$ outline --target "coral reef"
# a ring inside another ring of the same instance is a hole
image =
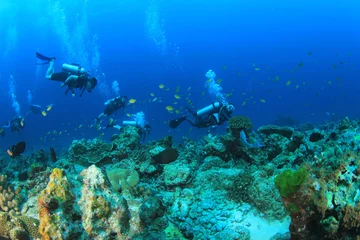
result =
[[[116,193],[111,191],[111,189],[102,171],[94,165],[93,165],[86,169],[80,174],[83,178],[83,186],[81,192],[81,197],[78,202],[82,213],[82,219],[84,228],[91,239],[107,239],[111,237],[115,237],[118,239],[125,239],[129,230],[129,218],[127,205],[123,197]]]
[[[9,214],[5,212],[0,212],[0,237],[13,240],[34,239],[40,239],[41,237],[38,230],[39,225],[39,221],[36,219],[24,216],[12,216]]]
[[[72,229],[71,224],[71,214],[72,208],[74,201],[74,197],[70,189],[71,187],[65,174],[63,170],[54,167],[47,186],[41,193],[38,197],[38,206],[39,216],[40,222],[39,231],[43,239],[68,239],[72,237],[76,237],[77,235]]]
[[[252,127],[252,124],[251,119],[245,116],[233,116],[235,117],[231,117],[228,122],[231,133],[234,138],[238,139],[241,131],[243,130],[245,133],[249,133],[251,131]]]
[[[326,240],[347,239],[359,239],[360,232],[360,123],[346,118],[338,123],[330,122],[315,126],[308,124],[291,127],[270,125],[262,126],[256,131],[250,131],[252,127],[250,119],[241,116],[231,119],[226,135],[207,135],[197,142],[186,138],[182,144],[173,144],[171,136],[141,144],[137,129],[133,127],[125,127],[108,142],[99,138],[91,140],[74,140],[67,153],[57,155],[57,162],[49,161],[46,152],[39,151],[29,156],[25,155],[7,164],[1,162],[0,189],[0,237],[7,239],[203,239],[322,239]],[[239,131],[245,131],[247,142],[252,143],[259,139],[264,146],[260,148],[250,148],[243,145],[239,138]]]

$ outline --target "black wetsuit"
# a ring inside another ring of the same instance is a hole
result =
[[[118,110],[125,107],[126,103],[126,101],[127,97],[117,97],[115,98],[110,100],[108,104],[105,105],[104,114],[104,115],[109,116],[116,112]]]
[[[225,106],[221,104],[221,106],[213,111],[213,112],[209,114],[204,117],[198,116],[197,113],[189,109],[187,110],[194,116],[195,120],[196,121],[192,121],[186,118],[187,121],[193,126],[199,128],[207,128],[209,127],[222,125],[224,122],[228,121],[231,117],[231,112],[229,112]]]
[[[64,93],[67,94],[69,90],[74,94],[74,89],[76,88],[83,89],[80,95],[81,97],[86,87],[87,83],[90,79],[90,76],[87,74],[83,74],[79,75],[75,74],[70,74],[72,73],[68,72],[63,71],[63,72],[54,73],[52,74],[50,79],[54,81],[59,81],[64,83],[67,79],[69,76],[73,75],[78,76],[78,79],[77,80],[72,82],[68,87],[67,91]]]
[[[23,117],[17,117],[13,119],[9,122],[10,126],[9,128],[11,132],[20,132],[25,126],[25,124],[22,118]]]
[[[71,75],[71,73],[63,71],[61,72],[54,73],[52,74],[50,79],[54,81],[56,81],[65,82],[67,78]]]
[[[138,127],[138,133],[142,139],[144,141],[147,135],[150,134],[151,130],[151,128],[150,124],[147,124],[143,127],[145,128]]]

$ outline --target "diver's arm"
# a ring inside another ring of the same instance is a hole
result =
[[[70,84],[78,79],[78,76],[74,75],[70,75],[66,80],[64,83],[66,85],[70,85]]]
[[[82,92],[81,90],[80,98],[82,96],[86,88],[87,87],[83,87]]]

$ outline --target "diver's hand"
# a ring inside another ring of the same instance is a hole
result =
[[[64,87],[65,85],[65,83],[63,83],[62,82],[61,87]]]

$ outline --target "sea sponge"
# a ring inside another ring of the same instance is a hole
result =
[[[70,228],[69,227],[70,222],[68,220],[67,215],[69,215],[74,202],[74,197],[70,190],[70,185],[65,174],[63,170],[55,168],[50,176],[50,180],[45,190],[44,189],[38,197],[38,205],[40,224],[39,231],[43,239],[59,239],[66,238],[66,235],[71,233],[71,231],[62,231],[62,229]],[[61,218],[58,216],[62,216]]]
[[[245,116],[233,116],[235,117],[231,117],[228,122],[231,133],[234,138],[239,139],[240,135],[240,133],[242,130],[247,133],[248,133],[251,131],[252,127],[252,124],[251,119]]]
[[[109,179],[111,184],[114,188],[117,191],[124,190],[126,189],[131,190],[138,185],[140,178],[138,172],[135,170],[131,170],[120,168],[114,168],[116,169],[109,170],[107,171],[107,175]]]
[[[284,171],[276,177],[274,181],[276,186],[279,191],[281,196],[286,198],[290,196],[291,194],[296,193],[299,189],[301,185],[306,179],[308,175],[307,169],[301,168],[294,172],[291,170],[286,170]]]

